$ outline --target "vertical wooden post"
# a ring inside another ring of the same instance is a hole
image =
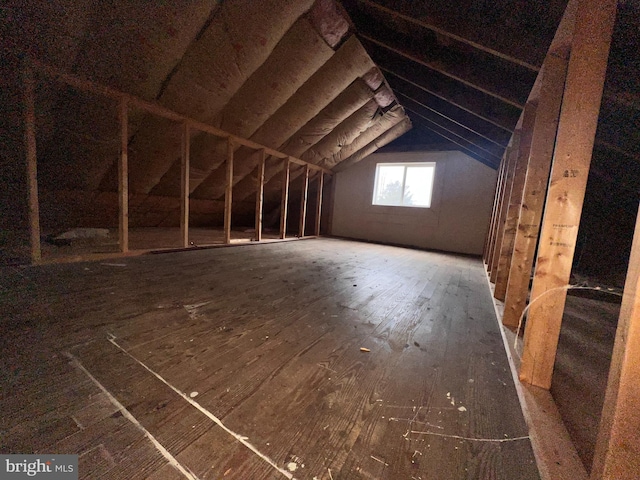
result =
[[[505,152],[505,158],[506,164],[505,169],[505,179],[501,193],[501,197],[496,227],[496,234],[494,238],[494,244],[492,249],[489,267],[490,273],[490,281],[494,284],[497,276],[497,265],[504,229],[506,216],[507,204],[511,190],[515,168],[515,158],[513,146],[510,143]]]
[[[190,129],[188,123],[184,122],[183,126],[182,137],[181,160],[181,186],[180,209],[181,245],[185,248],[189,246],[189,202],[190,190],[189,183],[190,155]]]
[[[263,205],[264,197],[264,188],[265,166],[265,150],[261,148],[259,155],[259,163],[257,169],[257,185],[256,198],[255,221],[255,240],[259,242],[262,240]]]
[[[306,163],[303,176],[303,185],[301,195],[300,215],[299,228],[299,236],[300,238],[304,237],[305,233],[308,192],[309,181],[310,167]]]
[[[37,169],[36,130],[35,95],[35,82],[33,69],[28,60],[24,64],[23,74],[24,127],[24,137],[26,157],[26,163],[29,225],[30,241],[30,255],[32,264],[38,264],[41,260],[39,209]]]
[[[594,480],[614,480],[626,478],[636,478],[640,469],[640,411],[637,406],[640,395],[640,383],[637,378],[640,367],[640,210],[639,210],[621,306],[608,381],[590,478]]]
[[[558,129],[552,169],[540,239],[531,297],[531,304],[526,327],[520,377],[522,381],[544,388],[550,388],[558,341],[566,297],[566,289],[569,279],[589,170],[605,76],[608,56],[617,4],[617,0],[582,0],[578,6],[574,35]],[[538,301],[535,300],[554,289],[554,291]]]
[[[528,297],[531,273],[549,177],[566,74],[568,59],[555,55],[550,55],[543,66],[542,73],[542,80],[539,103],[534,124],[530,157],[516,232],[504,307],[503,324],[510,327],[517,327]]]
[[[495,232],[494,233],[497,213],[496,211],[500,197],[500,191],[502,187],[502,182],[505,162],[503,155],[498,171],[494,196],[494,201],[492,209],[492,213],[485,241],[483,252],[483,259],[485,264],[489,263],[488,259]]]
[[[324,175],[323,171],[319,171],[318,174],[317,196],[316,211],[316,216],[315,229],[314,231],[316,236],[320,236],[321,224],[322,205],[323,197]]]
[[[231,231],[232,209],[233,174],[234,150],[234,145],[232,140],[229,136],[227,148],[226,173],[225,203],[224,216],[224,234],[225,244],[231,244]]]
[[[118,187],[119,209],[119,248],[121,252],[126,252],[129,250],[128,239],[128,105],[126,100],[122,98],[119,103],[120,142],[120,154],[118,164]]]
[[[284,161],[283,165],[282,182],[281,216],[280,219],[280,238],[282,239],[286,238],[287,218],[288,199],[289,189],[290,167],[290,161],[288,157]]]
[[[525,181],[529,160],[534,121],[536,115],[537,103],[528,102],[523,112],[523,121],[517,151],[517,163],[513,186],[507,211],[505,229],[502,243],[494,292],[494,298],[504,302],[508,282],[515,237]]]

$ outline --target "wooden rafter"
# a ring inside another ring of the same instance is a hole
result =
[[[494,49],[455,34],[449,32],[430,23],[423,20],[414,18],[379,4],[370,0],[357,0],[357,2],[367,5],[388,14],[394,18],[399,19],[430,30],[438,34],[446,37],[502,59],[528,69],[535,72],[539,72],[539,67],[510,55],[504,53]]]
[[[359,34],[360,37],[366,40],[401,56],[415,63],[417,63],[429,69],[444,75],[449,78],[481,92],[503,102],[519,109],[523,109],[524,105],[520,102],[514,99],[508,98],[480,85],[476,82],[472,82],[451,73],[437,65],[436,63],[427,61],[405,50],[400,49],[387,44],[367,35]]]

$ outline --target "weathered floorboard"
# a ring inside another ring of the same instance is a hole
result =
[[[144,256],[119,261],[53,265],[27,269],[3,269],[0,278],[3,362],[2,393],[2,451],[79,453],[81,478],[185,478],[151,442],[149,434],[186,470],[198,478],[257,479],[297,478],[302,479],[427,478],[450,479],[539,479],[532,451],[512,380],[480,259],[330,239],[313,240]],[[139,425],[125,418],[101,387],[120,403]],[[66,354],[72,355],[94,378],[90,379]]]

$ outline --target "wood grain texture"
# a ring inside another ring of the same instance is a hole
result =
[[[255,241],[262,241],[263,217],[264,191],[265,167],[265,161],[266,161],[264,149],[261,149],[259,161],[257,168],[256,197],[255,226]]]
[[[546,389],[550,387],[566,295],[564,287],[568,284],[575,248],[594,142],[617,3],[613,0],[600,1],[584,0],[578,4],[574,34],[559,122],[550,181],[540,237],[531,296],[532,302],[528,317],[520,375],[523,381]],[[552,290],[543,300],[533,303],[535,299]]]
[[[517,327],[521,315],[524,310],[529,292],[529,285],[548,183],[565,80],[568,59],[551,54],[545,61],[542,68],[542,80],[539,104],[533,129],[530,158],[526,176],[522,202],[514,239],[514,251],[510,267],[509,280],[505,296],[505,305],[503,324],[510,327]]]
[[[179,395],[182,391],[281,468],[295,465],[295,479],[411,479],[539,479],[480,259],[332,239],[313,240],[145,256],[123,260],[124,267],[98,263],[52,265],[26,270],[2,270],[3,317],[1,342],[6,375],[2,380],[2,451],[54,451],[81,454],[81,478],[178,478],[142,433],[118,414],[95,386],[63,356],[69,351],[181,464],[200,478],[276,479],[284,476]],[[112,334],[121,350],[107,339]]]
[[[120,144],[120,154],[118,164],[118,188],[119,210],[119,221],[118,225],[119,239],[119,250],[124,253],[128,252],[129,248],[128,207],[128,106],[126,100],[122,99],[119,104]]]

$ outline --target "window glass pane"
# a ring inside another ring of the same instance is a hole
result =
[[[374,203],[380,205],[400,205],[402,202],[402,186],[405,166],[387,165],[379,165],[377,169],[377,181],[374,200]]]
[[[403,204],[409,206],[421,206],[430,207],[434,169],[432,166],[421,166],[415,167],[407,166]]]

